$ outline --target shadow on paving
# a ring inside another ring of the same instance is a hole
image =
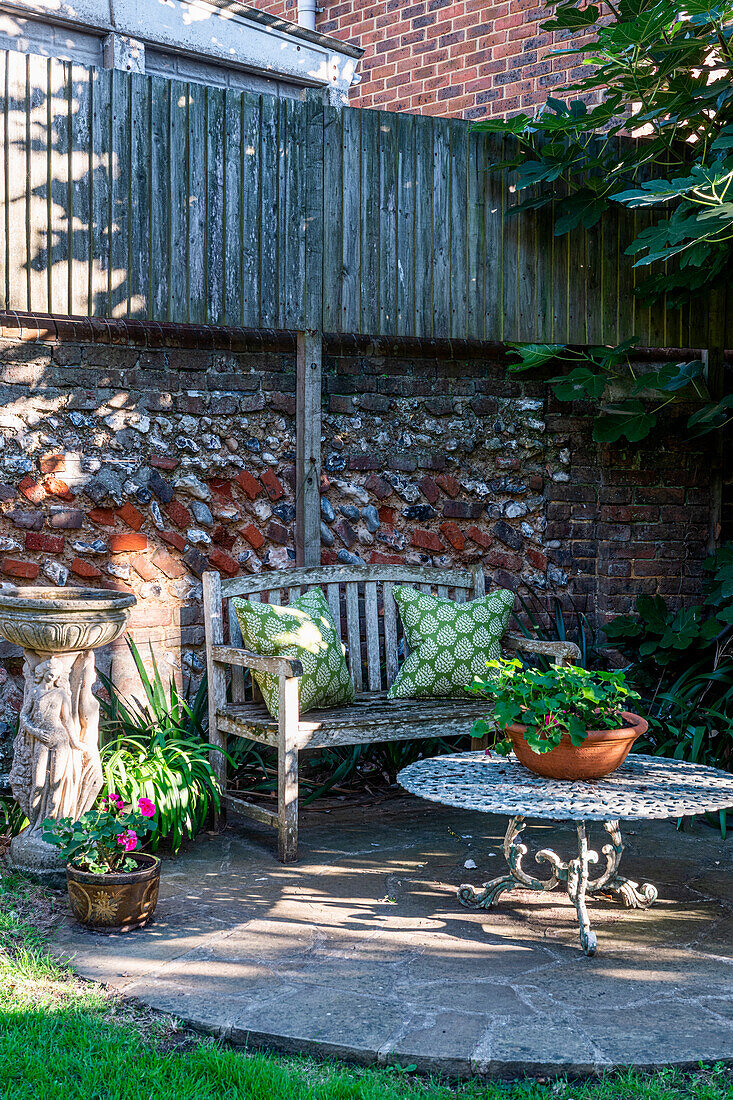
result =
[[[421,1071],[506,1076],[540,1072],[589,1073],[628,1063],[648,1067],[733,1059],[733,847],[701,823],[683,834],[666,822],[628,823],[623,870],[628,877],[657,884],[661,898],[651,910],[627,910],[615,902],[591,899],[588,905],[600,952],[591,960],[580,953],[574,908],[559,891],[541,895],[510,892],[490,911],[464,909],[454,894],[461,882],[480,883],[503,873],[503,819],[432,806],[427,812],[412,799],[398,799],[373,811],[365,807],[302,814],[301,861],[285,867],[276,861],[273,833],[237,820],[222,834],[202,836],[178,857],[164,862],[159,909],[150,928],[126,935],[96,936],[68,920],[55,934],[55,946],[84,975],[234,1043],[332,1055],[364,1062],[415,1063]],[[526,832],[531,851],[550,845],[566,856],[576,843],[573,827],[541,822]],[[606,838],[600,829],[591,835],[598,847]]]

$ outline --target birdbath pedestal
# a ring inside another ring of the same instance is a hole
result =
[[[14,867],[54,887],[65,884],[65,869],[56,849],[42,839],[42,824],[45,818],[78,820],[94,803],[104,783],[98,744],[99,704],[92,691],[96,678],[93,650],[117,639],[125,628],[135,596],[101,589],[18,588],[7,586],[0,591],[0,635],[24,649],[24,694],[10,777],[11,789],[29,823],[11,843],[10,854]]]

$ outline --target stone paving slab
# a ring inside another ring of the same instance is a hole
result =
[[[503,819],[400,799],[377,807],[302,814],[300,863],[284,867],[275,860],[274,835],[249,822],[234,822],[222,835],[205,835],[176,858],[164,861],[158,912],[147,930],[107,937],[85,931],[69,918],[55,933],[55,949],[82,974],[232,1043],[341,1057],[364,1063],[416,1064],[420,1071],[503,1077],[553,1073],[588,1074],[630,1063],[643,1068],[733,1059],[733,845],[700,822],[684,833],[667,822],[628,823],[623,870],[628,877],[655,882],[661,897],[651,910],[625,910],[617,903],[593,899],[588,903],[600,953],[590,960],[580,952],[574,908],[563,894],[508,893],[492,911],[470,911],[458,904],[454,889],[464,881],[476,885],[503,872]],[[548,844],[564,854],[573,849],[576,834],[566,826],[540,822],[526,834],[535,850]]]

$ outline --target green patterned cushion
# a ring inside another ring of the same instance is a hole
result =
[[[486,676],[486,662],[500,657],[500,640],[505,631],[515,596],[510,590],[498,589],[470,602],[461,604],[425,593],[411,586],[395,586],[394,591],[410,652],[388,693],[389,698],[447,697],[461,694],[476,678]]]
[[[300,659],[304,668],[299,685],[299,704],[301,713],[314,708],[326,708],[353,701],[355,694],[354,686],[345,661],[345,651],[322,589],[315,587],[287,606],[276,606],[235,597],[234,602],[245,648],[264,656],[283,656]],[[265,673],[255,673],[255,678],[267,707],[273,717],[278,719],[278,677]]]

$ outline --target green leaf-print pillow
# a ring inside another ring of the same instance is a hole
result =
[[[394,593],[410,651],[388,693],[388,698],[448,697],[461,694],[477,677],[486,678],[486,662],[500,657],[500,641],[505,631],[514,601],[514,592],[498,589],[470,602],[461,604],[425,593],[411,586],[395,586]]]
[[[235,597],[234,602],[245,648],[264,656],[283,656],[300,659],[304,671],[299,683],[300,713],[316,708],[326,708],[353,701],[355,694],[354,685],[346,664],[344,647],[321,588],[314,588],[287,606],[276,606]],[[278,719],[278,678],[267,673],[253,673],[271,716]]]

